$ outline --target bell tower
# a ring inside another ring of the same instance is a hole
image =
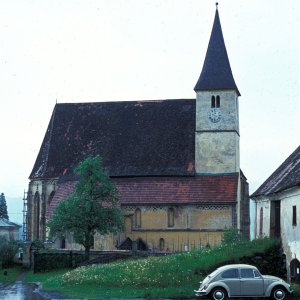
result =
[[[214,22],[204,63],[200,76],[194,89],[196,93],[196,119],[195,154],[196,174],[219,174],[240,172],[239,119],[238,98],[240,94],[233,77],[226,49],[219,17],[218,4],[217,4],[215,15]]]

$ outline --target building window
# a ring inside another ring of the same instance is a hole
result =
[[[92,235],[90,236],[91,242],[91,247],[89,248],[94,249],[95,242],[94,235]]]
[[[220,97],[218,94],[216,97],[214,96],[211,97],[211,108],[220,108]]]
[[[296,206],[293,206],[292,211],[292,224],[293,226],[297,226],[297,213]]]
[[[138,207],[135,211],[135,227],[141,227],[141,211]]]
[[[52,191],[48,198],[48,203],[47,201],[48,205],[49,206],[55,194],[55,191]]]
[[[211,99],[211,107],[214,108],[216,107],[216,101],[215,96],[212,96]]]
[[[216,96],[216,107],[219,108],[220,108],[220,96],[218,96],[220,95]]]
[[[169,208],[168,211],[168,227],[174,227],[174,210],[173,208]]]
[[[40,196],[38,192],[36,192],[34,198],[34,212],[35,216],[34,221],[34,228],[35,232],[34,239],[39,239],[40,225]]]
[[[66,241],[65,236],[62,236],[61,239],[60,243],[61,241],[60,245],[61,243],[60,247],[61,249],[65,249],[66,247]]]
[[[163,238],[160,238],[159,243],[159,247],[160,251],[164,251],[165,246],[165,242]]]
[[[260,211],[260,217],[259,232],[259,236],[262,237],[263,235],[263,208],[261,208]]]

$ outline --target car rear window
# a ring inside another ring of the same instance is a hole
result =
[[[224,271],[221,276],[223,278],[239,278],[239,276],[238,269],[230,269],[225,271]]]

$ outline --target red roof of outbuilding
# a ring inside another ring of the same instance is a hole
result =
[[[206,175],[191,177],[145,177],[115,178],[113,179],[117,186],[119,191],[119,197],[121,205],[149,205],[170,204],[174,205],[187,204],[231,204],[236,202],[238,182],[238,173],[233,174],[219,175]],[[46,218],[50,218],[57,206],[58,202],[74,192],[76,181],[66,181],[58,184],[58,189],[47,210]]]

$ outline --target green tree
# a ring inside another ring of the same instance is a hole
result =
[[[75,187],[75,193],[59,203],[52,217],[47,224],[50,230],[50,236],[61,236],[67,233],[71,233],[76,242],[84,246],[87,259],[89,258],[90,249],[93,244],[93,237],[95,233],[105,234],[117,232],[123,228],[123,218],[118,200],[118,192],[116,187],[102,168],[102,160],[100,156],[88,157],[75,168],[75,173],[79,175],[79,180]]]
[[[8,214],[6,201],[4,193],[1,193],[0,198],[0,218],[3,218],[9,220]]]

